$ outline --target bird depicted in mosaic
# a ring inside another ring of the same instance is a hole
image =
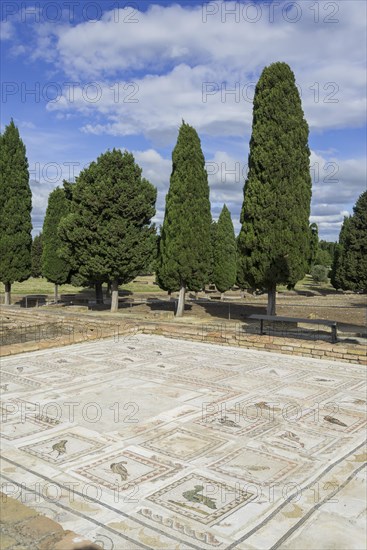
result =
[[[111,471],[121,477],[121,481],[125,481],[129,475],[127,469],[122,465],[127,463],[126,461],[122,461],[118,463],[112,463],[110,466]]]
[[[293,432],[289,431],[287,431],[285,432],[279,436],[280,438],[289,440],[290,441],[298,444],[303,448],[304,448],[304,444],[301,441],[298,435]]]
[[[257,465],[247,465],[242,467],[245,468],[243,469],[250,471],[260,471],[269,470],[270,468],[269,466]]]
[[[58,453],[57,458],[67,452],[66,449],[67,440],[60,440],[60,441],[56,443],[52,446],[52,450],[50,453],[50,454],[55,451]]]
[[[196,503],[200,503],[207,507],[211,509],[215,509],[217,508],[214,500],[209,497],[207,497],[201,493],[204,488],[202,485],[195,485],[193,490],[186,491],[181,494],[188,501]]]
[[[240,428],[240,425],[234,421],[230,419],[226,416],[219,418],[218,421],[219,423],[228,427],[239,428]]]
[[[328,415],[326,416],[324,416],[324,420],[325,420],[330,423],[343,427],[347,427],[347,424],[346,424],[338,419]]]
[[[262,410],[271,410],[271,407],[265,402],[257,402],[259,403],[255,403],[255,407],[256,407]]]

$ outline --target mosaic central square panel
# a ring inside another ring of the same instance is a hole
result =
[[[237,450],[229,454],[209,467],[212,470],[230,476],[235,479],[242,479],[246,481],[258,483],[266,483],[275,482],[285,477],[291,471],[297,467],[297,463],[282,457],[279,457],[273,454],[268,454],[261,451],[245,447],[245,448]]]
[[[175,458],[186,460],[199,456],[222,445],[225,442],[221,439],[189,431],[183,428],[178,428],[168,432],[165,434],[147,441],[142,446]]]
[[[167,510],[183,515],[204,524],[212,524],[217,522],[240,507],[249,502],[254,495],[250,492],[245,492],[230,486],[225,483],[200,475],[193,473],[182,478],[147,497],[147,499],[161,506]]]
[[[73,460],[79,457],[102,448],[104,444],[82,436],[78,434],[65,432],[49,439],[31,444],[21,447],[21,450],[52,463],[57,464]]]
[[[146,481],[161,478],[166,475],[180,469],[180,465],[168,464],[144,456],[128,450],[124,450],[120,452],[100,459],[75,470],[80,475],[96,483],[104,486],[112,490],[122,491],[133,488]]]

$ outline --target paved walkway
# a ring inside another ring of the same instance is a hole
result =
[[[366,392],[365,366],[176,340],[137,334],[118,341],[106,340],[14,356],[2,359],[2,491],[72,531],[78,533],[108,550],[152,549],[278,549],[364,549],[365,480],[363,476]]]

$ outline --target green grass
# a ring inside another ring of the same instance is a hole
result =
[[[54,284],[49,282],[44,278],[31,278],[21,283],[16,282],[12,285],[11,292],[15,295],[24,295],[39,294],[52,295],[54,292]],[[135,280],[125,285],[121,285],[120,290],[124,290],[136,293],[147,292],[163,292],[158,286],[153,284],[154,276],[140,276]],[[69,284],[59,286],[59,294],[76,294],[80,292],[87,293],[93,293],[93,289],[90,289],[82,287],[76,287]],[[4,285],[0,282],[0,294],[4,294]],[[148,284],[143,284],[144,280]],[[104,284],[104,289],[107,287]]]
[[[306,290],[311,291],[319,290],[335,291],[334,287],[331,284],[328,278],[327,282],[319,283],[314,282],[311,275],[306,275],[301,281],[297,282],[296,287],[295,285],[295,290],[306,291]],[[284,291],[288,288],[284,285],[278,285],[276,290]]]
[[[35,294],[46,295],[53,295],[55,286],[44,278],[31,278],[21,283],[15,282],[12,286],[12,294],[22,296]],[[153,284],[155,279],[155,275],[139,276],[133,281],[125,285],[120,285],[120,290],[125,290],[134,293],[165,293],[157,285]],[[329,281],[324,283],[315,283],[310,275],[306,275],[304,279],[298,282],[295,288],[296,290],[307,291],[323,290],[332,291],[334,290]],[[70,285],[59,285],[59,294],[76,294],[80,293],[93,295],[95,290],[82,287],[77,287]],[[278,285],[278,291],[287,291],[286,286]],[[4,285],[0,282],[0,294],[4,294]],[[104,284],[104,289],[107,287]]]

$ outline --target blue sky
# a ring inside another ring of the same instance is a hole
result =
[[[358,0],[322,1],[231,2],[165,1],[39,1],[17,2],[4,0],[1,4],[1,66],[2,72],[1,129],[13,118],[26,145],[32,182],[34,235],[41,230],[49,192],[109,148],[116,147],[132,151],[144,174],[158,189],[156,222],[162,221],[171,168],[171,154],[182,118],[194,126],[201,137],[209,178],[213,218],[217,218],[224,202],[230,208],[237,233],[251,132],[253,88],[264,67],[275,61],[286,61],[294,71],[310,129],[311,171],[313,178],[312,221],[318,223],[321,239],[337,240],[342,218],[352,211],[353,204],[366,187],[366,48],[366,3]]]

